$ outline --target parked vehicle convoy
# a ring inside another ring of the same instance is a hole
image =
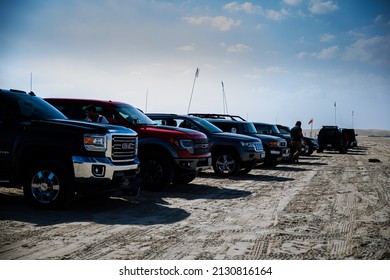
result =
[[[198,131],[183,128],[165,127],[158,126],[148,117],[138,109],[128,104],[121,102],[99,100],[79,99],[47,98],[45,100],[53,105],[69,118],[79,120],[86,120],[85,110],[89,105],[93,105],[97,108],[98,113],[106,117],[110,124],[124,126],[132,129],[138,133],[139,141],[138,145],[140,162],[141,168],[140,173],[141,185],[146,188],[153,190],[159,190],[171,184],[187,184],[193,180],[201,169],[211,168],[211,155],[208,142],[206,135]]]
[[[50,104],[33,94],[15,90],[0,90],[0,183],[9,187],[22,186],[24,195],[28,201],[34,205],[44,208],[66,207],[71,203],[76,193],[80,194],[91,193],[110,193],[114,191],[130,189],[139,171],[139,161],[137,155],[138,138],[137,133],[130,129],[118,126],[96,124],[70,120]]]
[[[243,174],[250,172],[252,168],[261,164],[265,158],[265,154],[261,140],[257,138],[238,134],[224,132],[220,129],[206,120],[198,117],[186,115],[166,114],[151,113],[147,114],[150,118],[160,125],[179,127],[184,127],[196,130],[206,134],[209,140],[212,157],[212,164],[214,172],[218,175],[225,177],[235,175],[239,172]]]
[[[282,161],[283,157],[289,157],[290,151],[285,140],[280,137],[258,133],[253,123],[245,121],[244,119],[238,116],[223,114],[196,114],[192,114],[193,115],[198,116],[204,118],[224,131],[227,132],[242,134],[258,138],[261,140],[266,154],[264,162],[264,166],[270,166],[274,167],[278,165]]]
[[[347,153],[348,149],[348,137],[347,132],[342,130],[342,129],[337,126],[323,126],[320,130],[318,134],[318,139],[319,147],[317,151],[321,153],[325,150],[336,150],[343,154]]]

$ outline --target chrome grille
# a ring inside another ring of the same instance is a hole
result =
[[[137,137],[133,136],[116,135],[112,135],[112,160],[115,161],[127,161],[135,159],[137,152]]]

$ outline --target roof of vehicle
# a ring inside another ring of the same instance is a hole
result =
[[[131,105],[123,102],[108,100],[88,99],[70,98],[44,98],[45,100],[58,101],[64,101],[81,102],[87,102],[103,104],[111,103],[112,104],[122,104]]]
[[[204,118],[207,120],[211,122],[229,123],[249,123],[246,121],[239,120],[225,119],[218,119],[208,118]]]
[[[37,96],[34,94],[35,93],[31,91],[28,93],[25,91],[14,89],[0,89],[0,92],[11,93],[27,94],[31,95],[32,96]]]
[[[194,116],[201,117],[199,118],[217,119],[222,119],[240,121],[246,121],[245,119],[240,116],[236,115],[223,114],[205,113],[189,113],[189,115]]]

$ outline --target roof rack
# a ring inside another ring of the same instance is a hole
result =
[[[199,113],[189,113],[188,115],[196,116],[201,118],[218,119],[228,119],[238,121],[246,121],[245,119],[240,116],[236,115],[221,114],[217,114]]]

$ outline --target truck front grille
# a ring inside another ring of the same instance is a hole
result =
[[[112,138],[112,156],[111,154],[112,161],[125,161],[134,160],[136,156],[137,152],[137,137],[133,136],[115,135],[113,135]]]
[[[198,155],[200,154],[204,154],[209,152],[209,148],[208,139],[195,139],[194,142],[194,154]]]

